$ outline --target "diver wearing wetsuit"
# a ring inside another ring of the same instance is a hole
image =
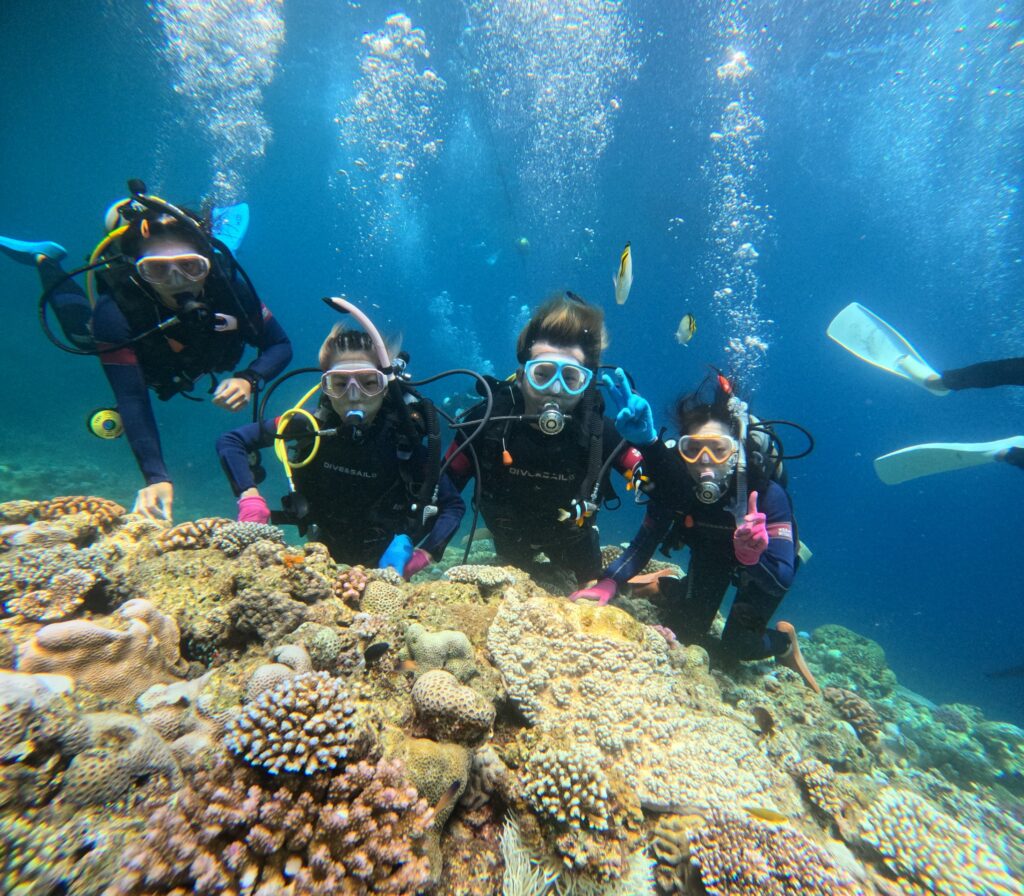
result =
[[[944,388],[955,391],[973,388],[992,388],[1007,385],[1024,386],[1024,357],[1018,357],[977,363],[966,367],[943,371],[939,381]]]

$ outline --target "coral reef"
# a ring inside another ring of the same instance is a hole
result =
[[[904,891],[914,893],[920,892],[944,896],[1021,896],[1024,886],[1012,877],[1006,867],[975,832],[947,816],[913,792],[890,788],[882,792],[858,824],[859,835],[877,851]]]
[[[473,745],[482,741],[489,734],[495,718],[495,708],[493,704],[470,687],[460,684],[456,677],[443,669],[433,669],[418,677],[412,689],[411,697],[417,716],[427,727],[435,739]]]
[[[340,571],[335,579],[333,586],[334,595],[352,605],[357,605],[369,580],[366,570],[361,566],[355,566]]]
[[[256,771],[221,759],[195,770],[179,801],[153,813],[143,839],[130,845],[111,891],[113,895],[252,892],[258,881],[259,892],[295,896],[302,894],[331,894],[415,896],[430,882],[429,862],[423,853],[423,841],[433,821],[433,812],[406,781],[401,763],[385,760],[355,763],[336,776],[281,777],[267,781]]]
[[[212,539],[221,528],[232,524],[232,520],[225,518],[202,518],[194,521],[187,521],[177,525],[163,532],[156,540],[161,551],[190,550],[209,547]]]
[[[394,617],[400,614],[404,608],[406,600],[406,596],[402,590],[393,584],[381,579],[374,579],[365,586],[360,607],[362,611],[370,614],[387,617]]]
[[[210,546],[221,551],[230,557],[236,556],[249,546],[259,541],[268,541],[284,545],[283,532],[277,527],[272,525],[252,522],[230,522],[218,528],[215,534],[211,537]]]
[[[468,637],[463,632],[451,630],[431,632],[417,622],[409,625],[405,633],[405,648],[401,657],[407,657],[416,662],[418,671],[427,671],[435,669],[443,669],[451,673],[461,681],[466,682],[476,674],[476,665],[473,647]]]
[[[65,674],[82,687],[115,700],[132,700],[154,683],[166,683],[183,674],[186,669],[180,655],[178,626],[174,620],[162,614],[148,601],[137,599],[123,605],[117,613],[129,622],[126,630],[112,630],[84,620],[53,623],[43,627],[19,649],[17,664],[20,671]]]
[[[296,628],[306,619],[306,609],[303,603],[290,599],[287,593],[249,589],[238,596],[228,608],[229,619],[235,631],[246,636],[254,635],[263,642],[273,643]]]
[[[852,725],[861,741],[869,746],[877,745],[882,729],[882,722],[878,714],[869,702],[851,691],[842,688],[828,687],[823,690],[823,697],[835,707],[840,717]]]
[[[817,678],[822,687],[831,686],[850,690],[867,699],[880,699],[892,693],[897,685],[896,676],[887,664],[884,650],[879,644],[840,625],[830,624],[818,627],[813,631],[810,643],[802,646],[805,658],[812,663]]]
[[[457,565],[447,569],[445,575],[451,581],[477,585],[486,594],[495,589],[514,584],[520,574],[510,567],[501,567],[478,565]]]
[[[331,770],[367,756],[377,741],[374,729],[343,683],[324,672],[306,672],[290,676],[261,691],[229,724],[225,741],[226,746],[251,765],[263,768],[273,774],[291,772],[311,775]]]
[[[19,615],[33,621],[50,622],[64,619],[73,614],[83,603],[87,594],[97,582],[96,573],[83,569],[73,569],[53,576],[48,588],[24,592],[20,595],[7,600],[6,608],[9,613]]]

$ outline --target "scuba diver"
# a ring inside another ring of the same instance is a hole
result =
[[[676,632],[685,643],[704,642],[712,654],[726,660],[757,660],[772,657],[800,674],[813,690],[820,690],[803,660],[794,626],[784,621],[771,630],[767,625],[790,587],[798,564],[798,544],[790,499],[781,481],[781,453],[766,423],[754,421],[724,375],[716,376],[707,395],[708,382],[676,403],[679,438],[665,443],[657,435],[649,402],[633,391],[623,371],[603,377],[618,432],[643,454],[644,489],[650,496],[643,525],[624,552],[609,566],[596,586],[573,594],[572,599],[592,599],[603,605],[630,579],[640,586],[633,593],[657,594],[666,599],[665,618],[670,627],[661,631],[671,640]],[[634,577],[646,566],[659,544],[666,555],[685,546],[691,550],[685,577],[662,574]],[[705,639],[730,584],[738,586],[719,644]]]
[[[498,556],[530,571],[539,552],[543,552],[554,564],[572,571],[581,586],[595,581],[602,568],[596,514],[601,502],[615,497],[607,477],[612,465],[629,478],[642,457],[618,438],[611,420],[602,416],[602,404],[595,380],[606,339],[602,311],[570,292],[543,303],[520,333],[517,344],[518,371],[506,381],[490,380],[494,407],[475,448],[476,466],[470,453],[462,450],[466,439],[460,429],[448,451],[453,483],[461,491],[471,478],[477,477],[477,507],[493,537]],[[485,418],[482,404],[470,410],[459,426],[465,428]]]
[[[436,414],[430,402],[413,391],[403,378],[405,358],[393,359],[371,321],[342,298],[325,299],[334,309],[354,315],[363,327],[362,331],[335,324],[319,350],[319,367],[293,371],[268,390],[264,402],[285,378],[304,372],[320,372],[320,381],[297,406],[273,421],[263,420],[223,434],[217,442],[217,453],[238,501],[238,521],[297,524],[301,533],[326,545],[336,562],[380,568],[391,566],[407,579],[441,557],[464,516],[465,505],[446,474],[440,472],[440,445]],[[287,473],[293,490],[284,500],[285,512],[272,512],[257,487],[264,472],[252,463],[261,448],[273,446]],[[319,391],[317,408],[310,414],[301,405]],[[290,456],[284,440],[294,441]]]
[[[104,412],[110,438],[120,434],[119,418],[146,484],[138,493],[134,510],[150,518],[172,520],[174,489],[165,464],[148,389],[152,389],[161,401],[178,394],[199,401],[189,394],[202,376],[211,376],[212,403],[231,411],[244,409],[264,382],[276,376],[291,361],[292,347],[284,330],[260,301],[250,281],[226,245],[211,233],[209,222],[147,193],[142,181],[129,181],[131,196],[107,210],[107,234],[94,251],[89,264],[68,274],[59,264],[66,252],[54,242],[28,243],[0,237],[0,250],[23,263],[36,265],[44,288],[40,304],[41,318],[48,337],[63,350],[80,355],[98,355],[115,396],[117,410]],[[259,352],[252,362],[218,383],[214,373],[236,368],[248,344]],[[47,309],[54,311],[68,344],[61,343],[50,330],[46,320]],[[86,272],[89,297],[73,278]],[[93,304],[93,283],[100,294]]]

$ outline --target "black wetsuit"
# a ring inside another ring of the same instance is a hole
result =
[[[211,312],[230,316],[237,326],[218,333],[210,322],[180,322],[120,349],[116,348],[175,315],[135,278],[124,273],[114,281],[97,278],[100,294],[93,310],[76,281],[66,278],[59,264],[51,261],[38,265],[44,286],[56,285],[51,300],[65,335],[76,347],[96,349],[113,391],[126,435],[147,485],[171,480],[164,463],[157,425],[148,392],[151,388],[162,401],[191,390],[200,378],[217,372],[232,371],[239,363],[248,344],[261,352],[241,374],[257,385],[271,379],[283,370],[292,358],[292,347],[284,330],[236,272],[229,286],[215,267],[204,284],[202,300]]]
[[[584,519],[582,527],[571,520],[559,521],[559,510],[568,510],[579,496],[589,468],[589,449],[579,413],[574,413],[571,420],[558,435],[546,435],[526,421],[495,421],[474,444],[481,468],[480,512],[493,537],[498,556],[530,571],[537,553],[543,552],[553,563],[573,572],[580,584],[596,579],[601,570],[600,547],[595,515]],[[522,393],[517,385],[502,384],[496,389],[493,416],[524,414]],[[450,469],[455,486],[461,491],[475,474],[471,459],[464,452],[453,459]],[[610,418],[601,418],[602,463],[621,442]],[[615,462],[620,472],[630,468],[640,459],[627,449]],[[467,413],[467,422],[481,419],[484,409],[481,404]],[[455,453],[461,443],[461,434],[449,448],[448,457]],[[602,483],[602,497],[611,494],[610,482]],[[505,449],[511,457],[510,465],[502,462]]]
[[[787,493],[779,483],[750,476],[747,489],[758,492],[757,508],[765,514],[770,543],[756,564],[744,567],[734,556],[733,536],[736,526],[730,507],[735,499],[732,490],[714,505],[703,504],[694,495],[694,484],[677,452],[660,441],[643,447],[644,471],[654,485],[643,524],[627,549],[604,573],[621,587],[647,564],[660,544],[668,551],[690,547],[689,565],[685,579],[666,577],[659,580],[660,593],[667,598],[663,621],[686,643],[703,643],[728,659],[752,660],[781,655],[789,649],[789,639],[767,625],[791,585],[797,563],[792,507]],[[707,633],[731,583],[738,586],[719,646],[706,640]]]
[[[962,368],[943,371],[940,380],[943,386],[954,391],[976,388],[991,388],[1008,385],[1017,386],[1024,386],[1024,357],[1017,357],[992,361],[982,362]],[[1024,470],[1024,449],[1013,447],[1007,451],[1003,460]]]
[[[439,559],[461,521],[466,506],[446,474],[439,481],[438,512],[428,525],[428,531],[421,531],[409,521],[411,490],[421,484],[428,460],[426,447],[420,441],[403,452],[396,415],[383,408],[368,428],[359,431],[344,426],[338,435],[323,438],[313,462],[291,473],[296,490],[309,508],[302,522],[316,525],[315,539],[326,545],[335,561],[376,567],[395,534],[407,534],[435,559]],[[223,434],[217,442],[218,455],[236,495],[257,485],[248,459],[252,452],[272,446],[277,422],[261,424],[254,423]],[[341,425],[335,412],[322,406],[317,412],[323,429]]]

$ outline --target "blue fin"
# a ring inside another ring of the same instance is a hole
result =
[[[212,234],[227,246],[234,254],[240,246],[248,228],[250,218],[249,205],[244,202],[238,204],[221,208],[215,207],[212,211]]]
[[[28,242],[0,236],[0,250],[13,259],[21,263],[35,266],[37,255],[43,255],[54,261],[59,261],[65,257],[67,253],[63,247],[50,241]]]

